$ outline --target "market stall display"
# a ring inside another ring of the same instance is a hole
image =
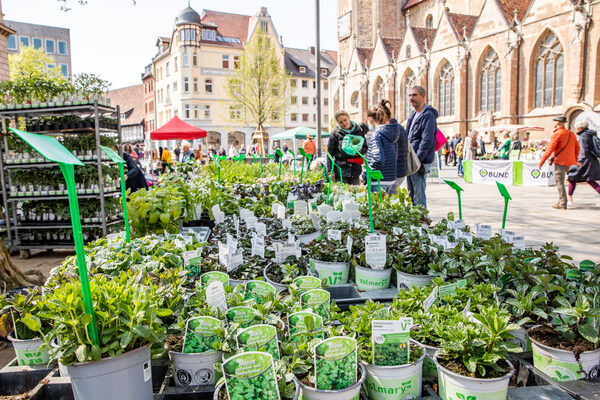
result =
[[[463,161],[464,171],[464,181],[477,184],[494,184],[498,182],[508,185],[541,186],[554,186],[554,176],[553,167],[546,163],[539,169],[539,161],[488,160],[469,160]]]
[[[534,362],[537,376],[555,380],[559,395],[565,382],[596,376],[600,362],[599,305],[595,293],[600,280],[600,267],[589,261],[577,268],[550,243],[538,249],[525,248],[516,234],[502,230],[494,236],[489,226],[472,229],[452,216],[432,224],[423,208],[412,205],[406,192],[381,199],[374,195],[370,205],[363,188],[332,184],[328,197],[320,171],[307,171],[303,185],[286,165],[279,180],[279,164],[267,164],[262,174],[257,166],[222,160],[219,168],[212,164],[185,176],[164,175],[155,188],[130,195],[129,210],[132,220],[132,240],[113,235],[88,243],[86,252],[101,344],[96,347],[85,333],[86,315],[76,277],[77,263],[72,257],[56,268],[30,307],[23,307],[23,297],[0,296],[0,309],[13,310],[10,319],[20,334],[43,338],[51,357],[75,372],[79,366],[144,353],[129,384],[119,381],[120,393],[111,398],[152,398],[146,391],[154,377],[147,357],[173,364],[156,396],[167,399],[170,384],[182,399],[208,392],[216,399],[296,399],[354,399],[361,391],[364,398],[398,400],[425,396],[435,382],[440,398],[510,398],[509,378],[530,374],[524,365]],[[215,221],[209,241],[192,232],[182,232],[181,224],[199,215]],[[549,357],[547,348],[572,354],[582,349],[581,365]],[[86,383],[95,388],[107,382],[92,374]],[[368,272],[390,271],[390,278],[373,278]],[[383,302],[366,298],[383,292],[389,294]],[[333,263],[343,264],[344,272],[330,268]],[[345,301],[353,290],[355,303]]]

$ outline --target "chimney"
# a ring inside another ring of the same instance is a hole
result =
[[[316,47],[312,46],[309,48],[312,55],[315,55],[315,48]]]

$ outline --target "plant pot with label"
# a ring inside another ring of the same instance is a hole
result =
[[[350,272],[350,257],[348,249],[338,241],[323,237],[322,239],[314,240],[302,248],[309,259],[309,266],[311,273],[318,275],[320,279],[327,279],[328,285],[342,285],[348,283]]]
[[[366,251],[353,256],[352,262],[355,272],[355,283],[360,291],[373,290],[387,289],[390,284],[392,269],[387,261],[388,257],[382,258],[379,260],[375,260],[380,265],[374,266],[368,264],[369,260]]]
[[[215,386],[215,374],[214,363],[221,361],[223,352],[214,350],[197,353],[183,353],[183,337],[176,335],[170,335],[167,339],[165,346],[168,352],[173,368],[173,375],[176,386],[180,387],[191,386]]]
[[[229,400],[226,390],[226,386],[224,381],[217,386],[213,396],[213,400]],[[291,396],[286,396],[286,394],[280,392],[280,398],[285,399],[298,400],[300,397],[300,388],[298,382],[295,380],[293,380],[294,388]]]
[[[272,264],[265,267],[263,274],[264,280],[274,286],[278,291],[280,293],[288,289],[287,285],[291,283],[296,278],[300,276],[307,275],[308,271],[306,267],[296,264]]]
[[[391,265],[396,271],[396,282],[398,290],[406,290],[412,287],[420,287],[429,285],[435,276],[429,274],[431,265],[437,261],[438,257],[438,251],[435,247],[422,244],[420,238],[417,233],[409,233],[394,235],[392,240],[388,241],[388,250],[391,260]]]
[[[50,360],[50,356],[45,343],[41,338],[25,339],[24,340],[16,339],[9,335],[8,338],[13,345],[18,364],[20,366],[45,366],[49,364]]]
[[[336,390],[323,390],[317,389],[311,384],[305,380],[298,379],[298,377],[294,377],[300,388],[302,397],[303,400],[349,400],[357,398],[360,393],[363,384],[366,378],[366,370],[363,364],[359,363],[357,371],[357,381],[344,389]]]

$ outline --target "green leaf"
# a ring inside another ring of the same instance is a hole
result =
[[[174,313],[173,312],[171,309],[163,308],[159,308],[157,311],[157,315],[160,317],[165,317],[170,316]]]
[[[79,362],[83,362],[88,361],[87,357],[88,353],[87,346],[84,344],[82,344],[78,346],[76,351],[75,352],[76,357]]]
[[[121,337],[120,342],[121,348],[125,349],[129,344],[133,338],[134,334],[130,331],[127,332],[125,332]]]
[[[26,314],[21,320],[27,327],[29,329],[32,331],[37,332],[41,332],[41,323],[40,319],[36,316],[30,314]]]

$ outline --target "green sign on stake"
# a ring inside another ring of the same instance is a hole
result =
[[[502,225],[502,229],[505,229],[506,220],[509,200],[513,200],[512,199],[505,185],[497,181],[497,186],[501,194],[505,201],[503,217]]]
[[[11,131],[31,146],[43,156],[50,161],[57,162],[60,169],[65,179],[67,187],[74,241],[84,304],[85,312],[91,316],[92,320],[88,326],[88,331],[93,344],[100,345],[87,270],[81,224],[81,218],[78,204],[77,193],[75,186],[75,180],[74,165],[83,166],[83,163],[53,137],[34,134],[10,128]]]
[[[287,151],[292,155],[292,159],[294,174],[295,177],[296,173],[296,156],[292,150],[288,149]]]
[[[371,170],[371,179],[376,179],[378,182],[378,190],[379,194],[380,202],[382,202],[382,195],[380,182],[383,178],[381,171],[377,170]]]
[[[456,191],[458,198],[459,217],[462,221],[463,216],[462,213],[461,192],[464,191],[459,185],[452,181],[448,180],[444,180],[444,182],[448,184],[450,187]]]
[[[301,148],[297,150],[302,156],[301,173],[300,180],[300,184],[302,184],[303,179],[304,167],[305,159],[307,155],[306,155],[305,151]]]
[[[276,152],[279,158],[279,178],[281,178],[281,174],[283,158],[283,153],[280,149],[276,149]]]
[[[128,215],[127,208],[126,191],[125,187],[124,170],[124,159],[119,156],[115,151],[109,148],[104,146],[99,146],[109,158],[114,162],[118,164],[119,168],[121,183],[122,206],[123,210],[124,220],[124,226],[126,237],[127,244],[130,242],[130,235]]]

